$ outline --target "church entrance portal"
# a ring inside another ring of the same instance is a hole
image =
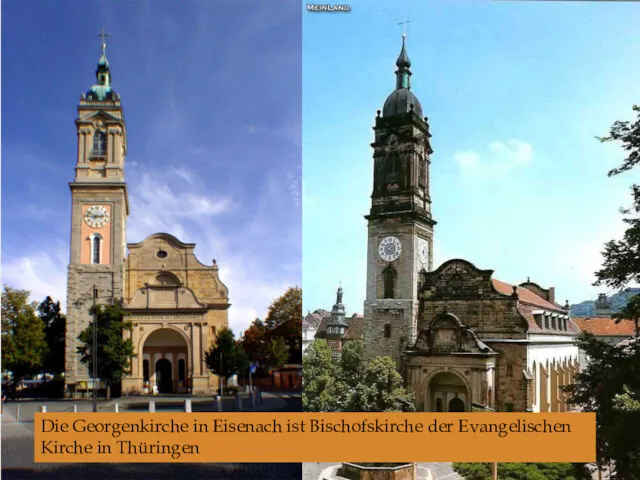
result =
[[[191,387],[188,369],[188,348],[185,338],[177,331],[171,328],[161,328],[151,333],[144,343],[143,355],[141,361],[141,367],[144,377],[144,384],[149,393],[155,392],[162,393],[187,393]]]
[[[156,381],[158,388],[159,393],[172,393],[173,389],[172,380],[172,366],[170,361],[164,358],[156,361]]]
[[[430,409],[428,411],[464,412],[469,410],[468,402],[469,397],[469,393],[463,381],[458,375],[448,372],[438,373],[429,383],[428,392]]]

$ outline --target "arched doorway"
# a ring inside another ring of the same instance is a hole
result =
[[[190,386],[189,362],[187,341],[180,332],[172,328],[162,328],[152,332],[144,342],[143,355],[141,361],[141,366],[144,373],[145,383],[147,378],[149,383],[149,394],[155,390],[159,393],[187,393]]]
[[[453,397],[449,402],[448,409],[449,412],[464,412],[465,410],[465,406],[464,401],[457,397]]]
[[[462,378],[456,374],[451,372],[442,372],[433,377],[429,383],[428,389],[429,411],[464,412],[470,410],[470,394]]]
[[[158,388],[159,393],[172,393],[173,389],[172,372],[172,366],[170,361],[166,358],[162,358],[156,362],[156,384]]]

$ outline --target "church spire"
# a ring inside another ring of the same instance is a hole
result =
[[[103,26],[102,32],[97,35],[102,38],[101,46],[102,48],[102,53],[99,59],[97,68],[96,73],[97,85],[110,86],[111,80],[111,76],[109,67],[109,63],[106,57],[106,37],[110,36],[110,34],[105,33]]]
[[[109,63],[106,56],[106,38],[111,34],[105,33],[104,28],[98,35],[101,39],[101,55],[98,61],[96,72],[96,82],[83,98],[90,101],[111,101],[118,100],[119,96],[112,90],[111,85],[112,80]]]
[[[402,25],[403,30],[402,35],[402,47],[396,63],[397,68],[396,75],[396,89],[407,88],[405,89],[410,89],[410,82],[411,70],[410,72],[411,63],[406,50],[406,40],[407,36],[405,27],[409,20],[405,20],[397,25]]]

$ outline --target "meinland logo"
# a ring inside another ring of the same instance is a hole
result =
[[[350,5],[344,5],[346,4],[341,5],[321,4],[307,4],[306,7],[308,12],[347,12],[351,11]]]

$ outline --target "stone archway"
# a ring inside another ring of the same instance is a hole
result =
[[[188,376],[188,346],[183,334],[171,328],[161,328],[154,331],[144,340],[142,362],[144,370],[149,369],[148,374],[149,389],[153,392],[154,388],[160,393],[185,393],[191,385]]]
[[[461,377],[452,372],[441,372],[432,377],[428,385],[429,411],[440,411],[459,412],[470,411],[470,394],[464,381]]]

